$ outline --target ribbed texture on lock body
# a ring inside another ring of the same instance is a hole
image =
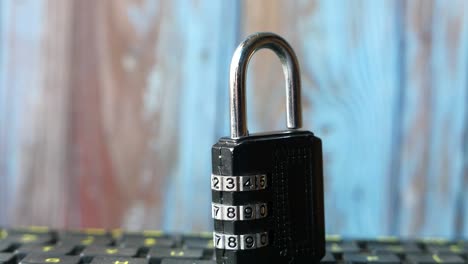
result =
[[[250,250],[216,250],[217,263],[287,263],[293,260],[297,263],[313,261],[317,262],[324,254],[324,227],[322,158],[321,141],[310,132],[306,131],[286,131],[273,134],[258,134],[235,140],[223,137],[212,149],[213,160],[212,167],[213,175],[238,176],[258,174],[266,174],[268,185],[265,190],[261,190],[241,192],[226,192],[212,191],[213,202],[221,204],[239,205],[263,202],[268,204],[268,217],[258,220],[236,221],[228,221],[214,220],[214,228],[216,232],[236,235],[263,232],[269,232],[269,245],[265,248]]]

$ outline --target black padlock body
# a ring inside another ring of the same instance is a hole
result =
[[[268,216],[262,219],[243,221],[228,221],[214,220],[214,232],[237,235],[269,232],[269,243],[266,247],[248,250],[232,250],[216,249],[217,262],[226,264],[243,263],[318,263],[325,253],[323,190],[322,148],[320,139],[308,131],[295,130],[264,134],[255,134],[237,139],[222,138],[212,148],[212,173],[216,175],[237,176],[263,174],[267,175],[267,187],[263,190],[235,192],[217,191],[212,190],[212,203],[235,205],[252,204],[258,202],[268,203]]]

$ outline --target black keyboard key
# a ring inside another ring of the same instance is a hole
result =
[[[377,243],[388,244],[400,244],[401,242],[401,241],[398,237],[394,236],[380,236],[375,239],[376,244]]]
[[[445,245],[450,243],[450,241],[444,238],[423,238],[418,241],[421,242],[426,245]]]
[[[342,242],[343,240],[341,236],[339,235],[326,235],[325,240],[327,240],[325,241],[329,243],[336,242]]]
[[[22,227],[12,228],[7,231],[12,234],[17,233],[25,233],[44,234],[49,234],[53,232],[47,227],[43,226],[25,226],[27,227]]]
[[[80,260],[79,256],[59,256],[47,254],[30,254],[25,257],[25,258],[21,260],[20,264],[77,264],[81,261]]]
[[[19,245],[30,244],[48,244],[52,242],[53,242],[53,237],[48,233],[43,234],[31,233],[11,233],[2,241],[8,241],[13,244],[17,246]]]
[[[18,255],[20,259],[26,255],[33,253],[44,253],[52,255],[66,255],[72,252],[74,248],[73,246],[67,245],[23,245],[16,250],[14,254]]]
[[[33,226],[29,227],[23,227],[11,229],[2,230],[0,233],[0,237],[1,237],[5,240],[9,241],[16,246],[27,244],[42,244],[51,243],[55,242],[56,238],[56,234],[47,228],[46,227]]]
[[[137,256],[138,252],[138,248],[125,248],[111,247],[93,246],[89,246],[84,249],[80,255],[83,259],[86,262],[90,262],[93,257],[100,256],[121,257],[133,257]]]
[[[204,238],[200,238],[188,237],[186,239],[185,237],[183,244],[185,249],[186,248],[205,249],[214,249],[213,238],[208,239]]]
[[[462,240],[458,241],[454,244],[456,244],[465,248],[468,248],[468,240],[464,241],[460,241]]]
[[[158,248],[151,248],[148,253],[147,256],[151,264],[157,264],[161,263],[162,259],[168,258],[189,259],[200,259],[203,257],[203,253],[204,253],[202,249],[180,249]]]
[[[198,232],[200,233],[196,233],[184,234],[183,237],[184,239],[191,238],[208,239],[213,238],[213,233],[211,232]]]
[[[460,256],[452,254],[411,254],[407,255],[406,259],[408,263],[417,264],[436,264],[440,263],[447,264],[465,264],[465,262]]]
[[[391,253],[400,255],[405,254],[410,254],[421,253],[423,252],[419,246],[417,244],[408,242],[403,243],[399,244],[393,243],[379,243],[371,242],[366,245],[367,250],[371,252],[376,254],[385,253]]]
[[[90,228],[89,229],[77,230],[71,230],[60,232],[58,235],[58,244],[68,244],[81,245],[85,246],[94,245],[107,246],[112,244],[113,240],[110,233],[104,229]]]
[[[213,237],[213,233],[211,232],[202,232],[198,233],[186,234],[182,236],[183,246],[184,248],[203,249],[206,251],[210,250],[213,251],[214,249]]]
[[[142,258],[135,258],[117,257],[116,257],[96,256],[91,262],[91,264],[147,264],[148,262],[146,259]]]
[[[0,253],[0,264],[13,264],[15,261],[15,255],[11,253]]]
[[[453,244],[449,245],[427,245],[426,248],[429,252],[436,253],[445,253],[464,254],[468,254],[468,245],[458,244]]]
[[[354,242],[350,241],[344,241],[342,242],[338,242],[326,243],[326,252],[329,252],[334,254],[351,253],[356,253],[361,251],[361,250],[358,245]]]
[[[356,264],[368,263],[389,264],[398,264],[402,262],[400,260],[396,255],[387,253],[385,254],[374,254],[358,253],[360,254],[352,253],[347,253],[343,254],[343,260],[345,263]]]
[[[323,264],[334,264],[336,263],[336,259],[335,258],[332,254],[327,252],[323,258],[322,259],[320,263]]]
[[[112,240],[109,236],[92,235],[78,234],[68,234],[66,235],[61,235],[57,243],[60,244],[67,245],[94,246],[107,246],[111,245],[113,241]]]
[[[166,238],[171,237],[173,236],[169,234],[164,232],[161,230],[143,230],[145,231],[137,232],[124,232],[118,237],[143,237],[162,238]]]
[[[111,235],[107,230],[99,228],[84,228],[86,229],[74,230],[69,230],[62,232],[62,234],[69,235],[73,235],[92,236],[105,236],[110,237]]]
[[[11,250],[13,246],[12,242],[11,242],[7,240],[0,240],[0,252],[4,252],[9,251]]]
[[[176,246],[176,240],[171,238],[159,237],[153,237],[133,236],[123,236],[119,242],[117,244],[121,247],[143,247],[147,248],[154,247],[167,247],[171,248]]]
[[[0,240],[1,240],[5,239],[8,235],[7,231],[3,229],[0,228]]]
[[[162,264],[216,264],[216,261],[212,260],[206,260],[188,259],[163,259],[161,263]]]

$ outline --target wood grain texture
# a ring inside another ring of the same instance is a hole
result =
[[[406,51],[405,88],[402,100],[402,134],[400,196],[400,204],[401,234],[412,235],[420,234],[432,236],[443,234],[447,236],[461,235],[463,223],[467,220],[463,217],[462,204],[466,202],[466,186],[463,182],[464,136],[467,107],[467,46],[462,44],[467,41],[468,28],[467,13],[468,7],[466,1],[452,1],[448,7],[440,1],[414,1],[408,3],[406,15]]]
[[[3,199],[1,211],[6,214],[1,220],[19,225],[29,224],[33,220],[39,224],[50,224],[56,226],[63,226],[63,216],[66,203],[65,187],[67,180],[65,173],[67,110],[68,79],[69,69],[63,66],[69,57],[67,47],[69,27],[67,2],[58,2],[50,6],[47,1],[11,1],[2,4],[2,14],[7,15],[1,20],[5,22],[2,27],[3,45],[6,52],[2,53],[3,63],[1,92],[5,97],[0,96],[2,102],[1,135],[0,140],[1,144],[2,176],[6,183]]]
[[[283,1],[257,1],[256,4],[244,4],[246,17],[244,30],[248,32],[271,30],[285,36],[292,44],[301,60],[303,88],[304,127],[313,131],[324,140],[325,168],[326,220],[327,232],[356,236],[365,235],[372,236],[389,233],[390,217],[388,207],[390,196],[388,185],[390,178],[390,164],[393,140],[392,133],[394,129],[393,116],[397,104],[398,80],[397,63],[398,45],[391,43],[397,32],[395,28],[394,5],[389,2],[376,2],[344,3],[337,1],[315,1],[307,3],[296,2],[292,5]],[[284,118],[284,97],[282,76],[279,61],[261,58],[265,63],[253,64],[252,78],[256,90],[250,97],[255,104],[256,112],[250,112],[251,122],[262,130],[277,129],[285,126],[281,122]]]
[[[178,43],[182,44],[178,51],[180,57],[177,61],[179,69],[183,74],[181,78],[179,98],[175,104],[175,112],[179,112],[177,127],[178,142],[176,146],[178,152],[177,167],[170,175],[171,182],[168,187],[165,205],[164,228],[171,230],[187,231],[192,230],[207,230],[212,228],[210,180],[211,168],[211,147],[226,130],[227,111],[227,96],[228,72],[231,55],[235,47],[237,7],[234,1],[216,2],[208,1],[183,1],[175,3],[176,7],[177,27],[171,29],[180,32],[181,38]]]
[[[216,91],[219,84],[218,68],[228,68],[227,53],[220,48],[233,43],[233,32],[221,27],[220,19],[225,18],[220,12],[231,13],[227,4],[211,5],[207,2],[172,2],[136,1],[116,4],[111,2],[80,1],[76,8],[77,39],[74,46],[76,67],[73,72],[76,78],[71,84],[75,93],[71,121],[73,142],[78,148],[72,160],[80,183],[81,225],[114,227],[121,226],[132,229],[147,227],[158,227],[171,230],[209,229],[209,207],[194,207],[192,203],[209,204],[209,177],[200,177],[209,174],[209,147],[215,139],[216,133],[205,133],[215,130],[219,105],[204,102],[214,102],[219,95]],[[220,25],[215,29],[207,25]],[[102,25],[95,29],[92,24]],[[97,64],[95,57],[102,58]],[[202,75],[197,69],[203,69]]]
[[[398,1],[285,1],[133,0],[123,1],[101,0],[6,0],[0,2],[0,225],[49,225],[55,227],[121,227],[129,229],[160,228],[171,231],[195,231],[211,229],[209,180],[211,145],[220,137],[228,134],[228,73],[231,56],[237,44],[247,35],[256,31],[273,31],[287,39],[296,51],[301,65],[304,125],[324,140],[327,232],[359,237],[383,235],[468,237],[468,5],[464,0]],[[248,74],[248,123],[250,132],[284,129],[284,81],[279,60],[270,51],[261,51],[253,58]]]

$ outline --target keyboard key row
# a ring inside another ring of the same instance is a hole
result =
[[[110,249],[109,247],[106,251],[90,250],[86,250],[79,255],[65,255],[49,253],[32,253],[22,256],[12,253],[0,253],[0,264],[13,264],[18,262],[20,264],[49,264],[53,263],[62,264],[71,264],[86,263],[97,264],[101,263],[120,264],[158,264],[162,262],[162,260],[167,258],[174,259],[186,259],[191,261],[198,260],[207,259],[202,249],[172,249],[166,248],[156,249],[154,248],[150,250],[146,256],[139,257],[137,251],[126,248],[116,248]],[[207,258],[212,260],[212,255]]]
[[[137,258],[146,258],[152,262],[150,263],[157,263],[162,259],[166,257],[170,257],[199,259],[203,258],[208,259],[213,257],[213,249],[197,248],[174,248],[154,246],[148,248],[126,247],[87,246],[83,248],[79,246],[74,246],[62,244],[50,245],[31,245],[27,244],[20,247],[15,250],[8,252],[1,253],[15,256],[16,259],[22,259],[26,257],[41,255],[52,256],[76,256],[86,263],[98,256]]]
[[[0,252],[11,252],[18,249],[28,252],[47,252],[52,250],[54,251],[67,249],[71,247],[75,247],[79,249],[83,249],[89,247],[108,247],[131,248],[135,248],[147,250],[152,247],[180,248],[213,249],[213,242],[212,238],[208,239],[204,238],[177,238],[131,237],[127,237],[115,242],[106,237],[100,236],[83,236],[77,235],[67,236],[57,241],[53,242],[48,239],[40,239],[34,235],[33,237],[25,236],[24,235],[20,238],[12,237],[6,239],[0,240]]]
[[[387,253],[378,254],[368,253],[345,253],[340,257],[335,257],[332,253],[327,253],[320,263],[325,264],[333,264],[339,262],[353,264],[375,263],[378,264],[398,264],[402,263],[413,264],[463,264],[468,263],[464,259],[457,255],[453,254],[410,254],[400,257],[395,254]]]
[[[338,242],[326,242],[326,251],[336,254],[361,252],[361,251],[377,253],[409,254],[422,253],[426,252],[433,253],[445,253],[468,254],[468,245],[461,243],[456,243],[440,245],[432,244],[427,245],[414,242],[386,243],[375,241],[342,241]]]
[[[152,263],[159,264],[213,264],[216,262],[212,260],[203,260],[195,258],[183,257],[177,256],[173,256],[169,258],[162,258],[153,260],[149,260],[144,258],[116,257],[101,256],[97,256],[89,262],[85,262],[83,263],[98,264],[148,264]],[[21,264],[78,264],[82,262],[78,256],[51,256],[39,254],[32,254],[27,256],[18,263]],[[0,253],[0,264],[7,264],[14,263],[14,258],[12,254],[7,254],[3,253],[4,257]]]

